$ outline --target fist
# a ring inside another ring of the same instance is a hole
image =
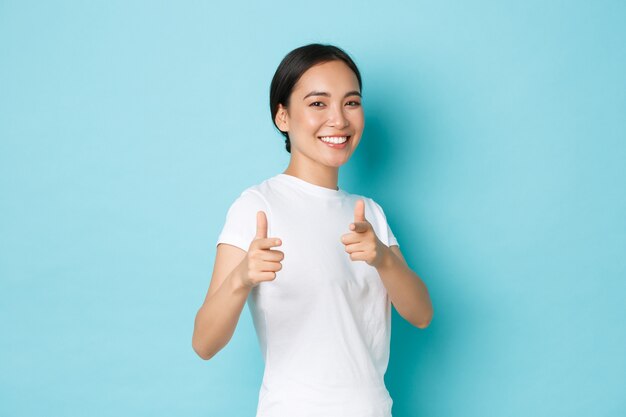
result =
[[[349,229],[353,232],[341,235],[341,241],[345,246],[345,250],[350,256],[351,260],[355,261],[359,260],[364,261],[370,265],[376,267],[381,263],[385,246],[377,237],[372,226],[365,218],[365,205],[364,200],[360,199],[356,202],[354,214],[354,222],[349,225]]]
[[[281,261],[284,259],[284,252],[277,250],[272,250],[271,248],[283,244],[279,238],[267,238],[267,220],[265,212],[257,211],[257,223],[256,234],[249,247],[249,249],[243,263],[245,267],[245,272],[242,279],[245,286],[251,288],[265,281],[273,281],[276,277],[276,272],[282,269]]]

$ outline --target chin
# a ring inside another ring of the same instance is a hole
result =
[[[347,158],[337,159],[339,158],[330,158],[325,161],[325,165],[332,167],[338,168],[344,165],[349,161],[350,157],[349,155]]]

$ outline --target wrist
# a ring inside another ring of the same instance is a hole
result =
[[[394,255],[390,248],[380,241],[379,242],[379,246],[380,258],[376,268],[378,271],[387,269],[392,266],[393,262]]]
[[[247,273],[247,257],[243,259],[243,260],[233,272],[229,278],[230,282],[230,287],[233,293],[247,292],[252,288],[245,284],[244,277]]]

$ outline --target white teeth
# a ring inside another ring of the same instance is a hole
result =
[[[340,144],[346,142],[347,140],[347,136],[340,137],[328,136],[323,136],[325,137],[320,137],[321,140],[328,143]]]

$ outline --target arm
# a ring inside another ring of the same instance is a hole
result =
[[[379,239],[373,229],[372,224],[365,218],[365,204],[363,198],[356,201],[354,222],[349,227],[353,232],[342,235],[341,240],[353,261],[364,261],[376,268],[394,306],[402,317],[418,328],[425,328],[430,324],[433,314],[433,307],[426,286],[418,276],[410,269],[397,245],[388,246]],[[382,214],[382,208],[378,207]]]
[[[380,261],[377,265],[376,268],[394,306],[400,315],[416,327],[423,329],[429,325],[433,316],[433,307],[426,286],[416,273],[412,271],[406,262],[397,244],[389,247],[379,241],[379,246],[381,253]]]
[[[213,275],[205,301],[196,316],[192,341],[192,347],[200,357],[206,360],[210,359],[229,342],[233,334],[246,301],[252,289],[262,282],[273,281],[276,277],[276,272],[282,269],[281,262],[284,258],[284,252],[270,248],[282,245],[281,239],[267,237],[268,228],[266,215],[264,211],[257,211],[256,216],[256,233],[247,251],[234,245],[218,243],[217,252]]]
[[[243,286],[243,277],[246,272],[246,252],[239,248],[231,245],[219,244],[217,248],[217,254],[212,279],[205,300],[196,315],[192,340],[192,346],[195,352],[204,360],[210,359],[228,343],[232,337],[251,288]]]

